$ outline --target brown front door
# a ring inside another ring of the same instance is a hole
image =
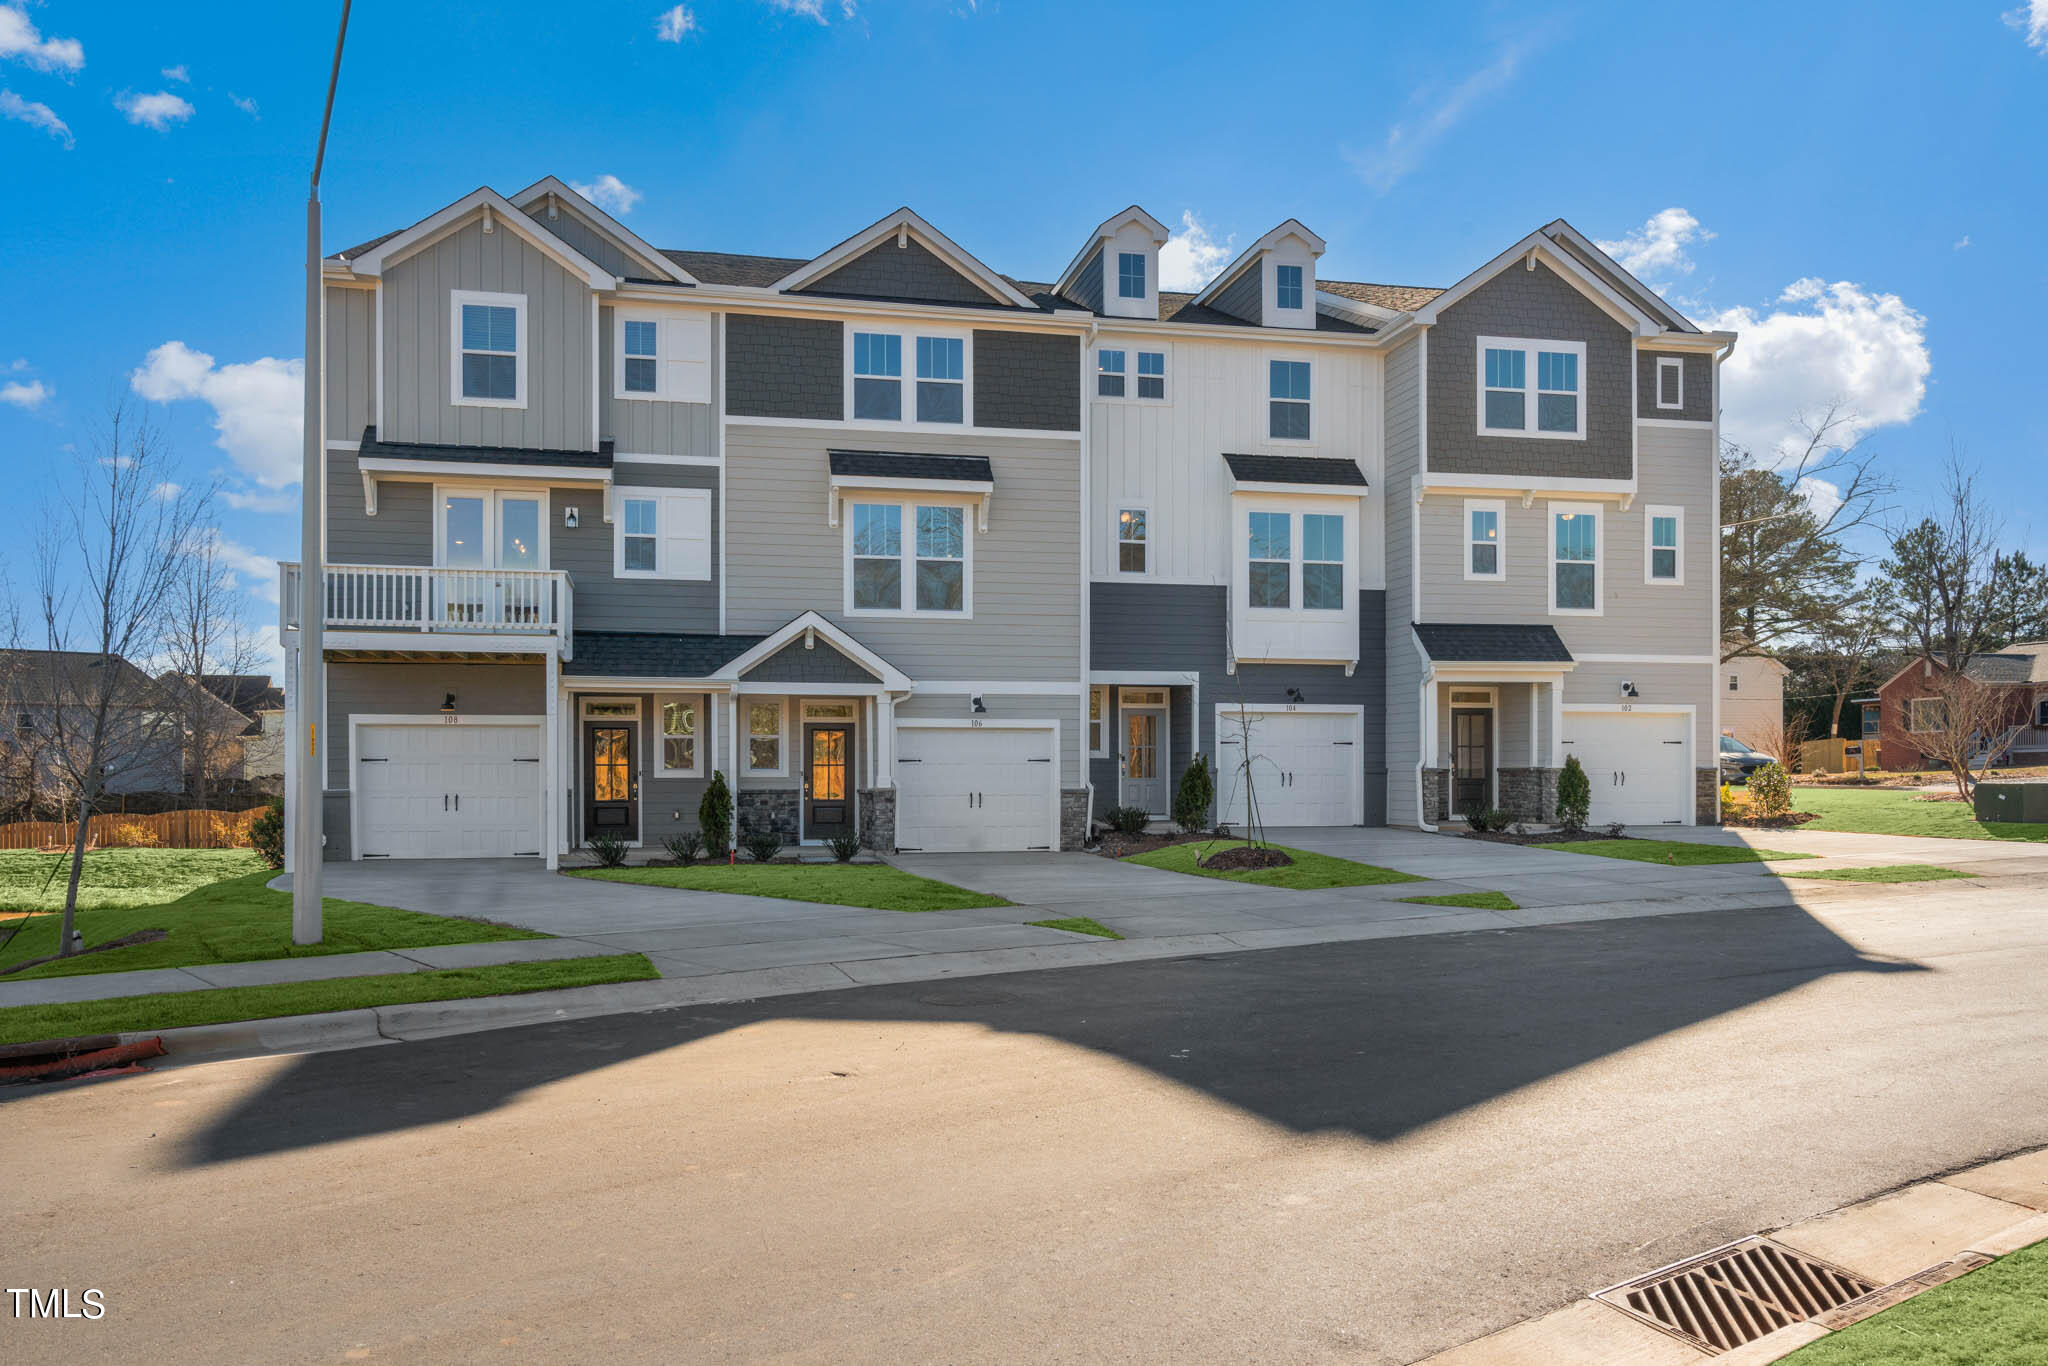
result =
[[[1454,710],[1452,715],[1453,743],[1453,814],[1466,816],[1487,809],[1492,764],[1491,747],[1491,710]]]
[[[638,840],[637,722],[606,720],[585,723],[585,839],[606,834],[625,841]]]
[[[805,743],[803,838],[823,841],[855,832],[851,727],[819,725],[806,728]]]

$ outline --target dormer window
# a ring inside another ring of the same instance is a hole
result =
[[[1146,259],[1143,253],[1121,252],[1118,256],[1118,293],[1121,298],[1143,300],[1146,296]]]
[[[1298,265],[1278,265],[1275,271],[1275,307],[1279,309],[1298,310],[1303,307],[1303,268]]]

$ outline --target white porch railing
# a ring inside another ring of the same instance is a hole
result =
[[[326,624],[329,628],[552,635],[568,636],[572,631],[572,583],[567,571],[550,571],[331,564],[325,567]],[[301,566],[294,562],[281,563],[283,622],[286,629],[298,629]]]

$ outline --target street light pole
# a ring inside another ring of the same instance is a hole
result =
[[[324,616],[324,280],[319,186],[351,2],[344,0],[310,182],[307,209],[306,308],[303,427],[301,565],[296,713],[302,733],[290,739],[299,749],[293,830],[292,937],[295,944],[316,944],[323,938],[321,880],[324,839],[325,750],[321,742],[325,705],[323,654]]]

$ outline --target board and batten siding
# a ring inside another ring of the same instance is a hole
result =
[[[716,426],[711,403],[682,403],[643,398],[625,398],[616,396],[615,309],[608,305],[600,307],[599,338],[599,386],[602,438],[611,440],[620,455],[643,454],[683,455],[710,458],[716,457]],[[687,311],[634,304],[629,311],[629,317],[670,317],[704,319],[707,315],[700,310]],[[708,393],[715,394],[720,380],[718,347],[712,345]],[[718,314],[708,316],[715,338]]]
[[[1384,417],[1385,481],[1381,503],[1384,519],[1386,593],[1384,662],[1386,673],[1385,711],[1386,819],[1390,824],[1417,825],[1421,815],[1416,769],[1421,757],[1420,687],[1423,667],[1412,630],[1414,595],[1412,560],[1415,508],[1410,486],[1420,470],[1422,340],[1416,338],[1396,347],[1384,360]]]
[[[727,433],[726,468],[731,506],[727,549],[730,578],[727,630],[739,634],[771,632],[806,610],[816,610],[915,679],[1078,681],[1080,666],[1080,501],[1077,442],[1069,440],[1008,439],[894,431],[814,431],[733,425]],[[827,524],[828,447],[989,457],[995,482],[988,531],[973,533],[973,618],[844,615],[844,517],[836,528]]]
[[[1383,588],[1381,378],[1379,358],[1364,350],[1189,338],[1119,334],[1107,324],[1095,348],[1124,350],[1128,387],[1135,393],[1137,351],[1167,350],[1167,399],[1164,403],[1100,397],[1093,394],[1095,357],[1090,356],[1091,489],[1091,574],[1097,582],[1161,581],[1228,585],[1232,579],[1231,478],[1224,452],[1352,459],[1370,484],[1361,505],[1359,587],[1369,590]],[[1312,442],[1274,442],[1268,438],[1269,360],[1312,360]],[[1120,507],[1149,507],[1151,535],[1149,576],[1129,576],[1118,573],[1117,520]]]
[[[387,441],[542,449],[593,449],[593,294],[588,286],[507,226],[485,234],[480,222],[473,222],[384,270],[384,413],[378,436]],[[525,407],[464,406],[451,403],[451,377],[455,363],[451,337],[452,291],[473,290],[525,295]]]
[[[359,441],[364,428],[375,421],[374,388],[376,290],[331,286],[325,288],[324,358],[326,389],[325,437],[328,441]]]

